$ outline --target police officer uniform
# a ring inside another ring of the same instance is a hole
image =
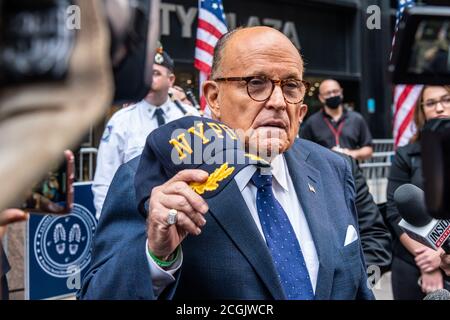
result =
[[[96,217],[99,218],[104,200],[106,196],[109,186],[116,171],[120,165],[141,154],[145,144],[146,139],[150,132],[157,128],[164,123],[170,122],[186,115],[198,115],[198,111],[194,107],[177,102],[179,105],[170,100],[168,95],[167,101],[159,107],[152,105],[145,100],[143,100],[138,103],[122,109],[115,113],[107,123],[99,148],[97,158],[97,165],[92,189],[94,196],[94,203],[96,210]],[[154,63],[161,65],[173,71],[174,65],[172,59],[164,52],[158,52],[155,56]]]

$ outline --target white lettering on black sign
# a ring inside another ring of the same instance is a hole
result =
[[[193,31],[193,26],[198,14],[198,9],[195,7],[191,7],[187,9],[182,5],[177,5],[169,3],[160,3],[161,36],[169,36],[173,33],[170,27],[171,23],[171,19],[175,17],[181,26],[181,38],[192,38],[196,35]],[[263,25],[272,27],[282,32],[293,42],[296,47],[300,49],[300,43],[296,27],[294,21],[284,21],[279,19],[267,18],[260,18],[256,16],[249,16],[245,25],[246,26],[256,26]],[[229,29],[234,29],[237,27],[236,18],[236,13],[226,13],[227,24]]]

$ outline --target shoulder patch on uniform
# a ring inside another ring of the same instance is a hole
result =
[[[112,132],[113,126],[111,125],[107,125],[107,127],[106,127],[102,137],[101,140],[104,142],[108,142],[110,138]]]

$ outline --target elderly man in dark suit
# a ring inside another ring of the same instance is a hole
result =
[[[368,286],[356,215],[354,183],[349,163],[341,157],[313,143],[296,138],[299,124],[308,110],[303,101],[307,86],[303,79],[303,61],[297,49],[282,33],[267,27],[241,28],[224,36],[216,47],[211,80],[205,83],[203,89],[214,119],[220,121],[205,122],[199,127],[191,127],[186,131],[207,141],[200,129],[209,124],[218,138],[226,136],[231,128],[235,130],[246,151],[253,151],[269,165],[263,170],[256,165],[247,165],[235,170],[232,176],[219,183],[217,192],[203,194],[193,187],[207,184],[214,172],[197,169],[184,169],[175,174],[170,168],[170,161],[162,161],[156,138],[171,126],[175,128],[179,123],[168,124],[150,134],[139,164],[136,158],[121,167],[114,178],[106,199],[96,236],[92,263],[78,296],[87,299],[145,299],[166,298],[193,299],[373,299]],[[136,194],[130,187],[130,183],[136,176]],[[184,142],[181,151],[191,150]],[[162,148],[167,141],[159,140]]]

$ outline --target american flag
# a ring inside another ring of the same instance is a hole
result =
[[[422,85],[396,85],[394,89],[394,110],[393,133],[396,148],[408,144],[410,140],[415,133],[416,129],[413,119],[414,109],[423,87]],[[415,4],[415,0],[398,0],[398,8],[396,18],[396,28],[393,41],[393,45],[395,42],[395,35],[398,30],[398,26],[404,11],[407,8],[413,7]]]
[[[201,86],[204,81],[207,80],[211,72],[214,49],[220,37],[227,32],[226,20],[221,0],[199,0],[199,9],[197,35],[195,53],[195,60],[194,65],[200,72],[199,82],[200,88],[200,101],[201,109],[204,110],[206,105],[206,101],[202,93]]]

